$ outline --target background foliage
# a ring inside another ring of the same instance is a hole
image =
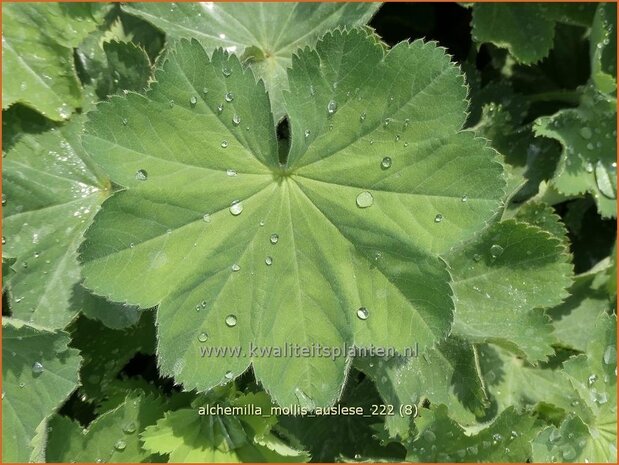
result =
[[[616,462],[616,4],[599,4],[56,4],[3,4],[3,462],[236,462],[421,461]],[[302,344],[420,347],[416,357],[326,359],[200,359],[196,345],[247,345],[251,342],[262,345]],[[201,406],[296,405],[311,410],[335,404],[347,407],[395,406],[395,416],[307,416],[197,415]],[[418,416],[397,414],[414,405]]]

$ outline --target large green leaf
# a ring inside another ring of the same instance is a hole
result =
[[[179,3],[129,3],[124,7],[126,11],[145,19],[164,31],[169,39],[191,38],[196,39],[210,52],[221,46],[231,53],[236,53],[249,63],[256,76],[264,79],[270,98],[275,119],[278,120],[285,115],[284,92],[288,87],[287,68],[290,68],[293,52],[306,46],[313,46],[324,33],[339,26],[350,26],[365,24],[380,7],[380,3],[263,3],[259,2],[229,3],[204,2],[200,3],[183,2]]]
[[[90,32],[94,31],[110,6],[93,3],[70,4],[60,3],[7,3],[2,6],[2,24],[3,28],[2,45],[2,64],[5,75],[2,84],[2,96],[3,108],[7,108],[14,103],[19,102],[31,107],[53,120],[63,120],[68,118],[75,109],[82,105],[82,91],[76,74],[73,57],[73,50]]]
[[[50,332],[7,317],[3,317],[2,338],[3,343],[2,352],[2,435],[3,439],[2,458],[3,463],[16,462],[24,463],[37,458],[45,443],[46,422],[75,388],[78,383],[78,372],[81,359],[77,350],[68,348],[69,338],[67,334]]]
[[[452,270],[456,303],[456,313],[453,330],[456,335],[476,341],[494,341],[535,361],[544,359],[554,351],[550,346],[554,341],[549,320],[541,309],[558,305],[567,297],[567,289],[571,283],[572,268],[564,241],[537,227],[507,219],[489,228],[480,239],[453,250],[446,258]]]
[[[537,135],[557,139],[563,147],[563,152],[552,182],[553,186],[561,193],[568,195],[575,195],[589,193],[593,195],[600,213],[604,217],[616,217],[617,204],[616,161],[617,150],[616,141],[617,103],[616,98],[599,92],[591,85],[584,89],[579,107],[561,110],[553,115],[539,118],[535,121],[534,129]]]
[[[91,116],[84,142],[89,152],[107,169],[113,181],[128,188],[110,198],[88,233],[82,252],[86,286],[112,299],[149,307],[158,305],[158,353],[161,370],[189,389],[208,389],[244,372],[252,362],[256,376],[279,404],[327,405],[338,398],[347,368],[347,356],[263,356],[250,352],[250,345],[266,349],[292,344],[309,351],[318,344],[330,352],[347,345],[392,347],[401,351],[416,341],[423,350],[445,337],[451,327],[452,307],[449,275],[437,255],[475,233],[496,213],[504,184],[494,152],[467,132],[458,132],[465,119],[465,88],[459,71],[441,48],[419,41],[394,47],[387,54],[367,33],[356,31],[326,35],[315,51],[301,51],[290,73],[291,92],[287,97],[293,139],[286,164],[280,166],[275,131],[263,85],[233,57],[218,49],[210,59],[199,42],[183,42],[170,54],[147,97],[131,94],[100,105]],[[242,353],[202,357],[201,348],[239,347]]]
[[[118,463],[155,462],[162,461],[156,456],[146,451],[142,446],[140,435],[148,426],[155,424],[157,420],[163,416],[164,403],[160,398],[149,396],[139,392],[133,392],[128,394],[122,404],[98,417],[85,429],[68,418],[60,415],[54,417],[50,422],[47,461],[57,463],[82,462],[99,463]]]
[[[80,271],[76,253],[85,231],[110,189],[110,185],[82,149],[80,138],[83,125],[83,117],[77,117],[64,126],[52,129],[42,134],[24,135],[9,151],[3,162],[3,197],[6,203],[3,209],[4,247],[8,255],[17,258],[13,266],[15,273],[11,281],[11,309],[13,317],[50,328],[62,328],[71,320],[79,309],[70,305],[73,289],[80,279]]]

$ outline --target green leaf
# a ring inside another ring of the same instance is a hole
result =
[[[563,153],[551,184],[561,193],[567,195],[579,195],[587,192],[592,194],[595,200],[600,214],[604,217],[616,217],[617,204],[616,199],[617,190],[616,185],[616,113],[617,103],[615,98],[600,93],[589,85],[584,91],[578,108],[563,109],[551,116],[540,117],[535,121],[534,128],[537,135],[557,139],[563,147]]]
[[[415,423],[417,431],[417,436],[410,446],[406,460],[418,462],[527,462],[531,455],[531,447],[530,442],[535,435],[534,418],[528,415],[517,413],[514,408],[510,408],[501,413],[493,423],[474,434],[469,434],[448,416],[447,408],[442,404],[429,410],[423,410]]]
[[[140,318],[140,309],[136,307],[114,303],[103,298],[90,293],[82,287],[79,286],[74,289],[74,293],[72,303],[79,308],[84,315],[91,319],[97,320],[101,322],[107,327],[113,329],[122,329],[130,327],[136,324]]]
[[[3,28],[3,70],[10,70],[2,86],[3,108],[7,108],[17,101],[37,110],[50,119],[58,121],[66,119],[82,104],[82,91],[76,74],[73,57],[73,49],[91,32],[95,30],[98,24],[109,9],[109,5],[87,3],[75,4],[53,3],[12,3],[3,6],[2,24]]]
[[[496,342],[534,361],[545,359],[553,351],[550,345],[553,341],[551,324],[541,309],[557,305],[567,297],[566,289],[570,286],[572,271],[565,243],[539,228],[510,220],[490,226],[481,238],[453,251],[445,257],[451,268],[456,305],[453,333],[470,340]]]
[[[380,7],[380,3],[239,3],[188,3],[182,2],[169,4],[143,3],[130,3],[123,6],[126,11],[150,22],[166,33],[168,39],[197,39],[209,53],[221,46],[231,53],[236,53],[249,63],[257,78],[263,79],[270,98],[275,120],[281,119],[286,114],[284,93],[288,87],[287,69],[291,66],[293,53],[306,46],[313,46],[324,33],[340,26],[364,25]]]
[[[164,410],[164,404],[161,399],[136,392],[127,395],[125,401],[115,409],[107,412],[97,418],[85,429],[68,418],[57,415],[49,423],[50,428],[47,461],[59,463],[80,462],[101,463],[113,463],[160,462],[160,458],[149,453],[142,446],[140,435],[148,426],[155,424],[157,420],[163,416]]]
[[[27,462],[40,455],[39,449],[44,448],[45,434],[37,430],[41,429],[46,430],[46,422],[78,385],[78,371],[81,359],[77,350],[68,348],[69,339],[68,334],[61,332],[54,333],[4,316],[2,328],[3,347],[2,352],[2,435],[3,439],[2,462]]]
[[[592,21],[595,5],[559,3],[554,4],[532,3],[477,3],[472,6],[472,34],[475,41],[479,43],[491,43],[499,47],[508,49],[510,54],[522,64],[533,64],[547,57],[552,47],[555,34],[555,27],[557,22],[566,24],[582,26],[589,26]]]
[[[149,59],[144,49],[131,42],[125,42],[111,41],[103,44],[113,84],[115,88],[123,90],[131,90],[142,91],[146,88],[151,72],[151,67]]]
[[[611,2],[598,4],[590,34],[590,44],[591,76],[593,82],[600,92],[616,95],[617,89],[617,11],[616,4]]]
[[[540,202],[531,201],[521,206],[516,212],[514,216],[516,220],[530,224],[550,233],[553,236],[562,240],[567,246],[567,231],[566,226],[562,223],[561,218],[550,205]]]
[[[146,308],[158,305],[158,350],[160,369],[188,389],[206,390],[239,375],[252,364],[257,378],[281,405],[329,406],[339,397],[347,366],[346,356],[266,357],[250,353],[250,345],[268,350],[291,344],[308,349],[316,344],[334,351],[344,345],[392,347],[400,352],[415,340],[423,350],[445,337],[451,327],[452,305],[448,274],[437,254],[472,236],[497,212],[504,182],[494,152],[468,132],[458,132],[465,119],[465,90],[460,73],[441,48],[421,42],[403,43],[386,52],[369,34],[358,30],[327,35],[314,50],[300,51],[290,72],[290,93],[287,97],[292,138],[287,163],[281,167],[269,103],[262,84],[233,57],[218,49],[210,59],[198,42],[183,42],[170,54],[147,97],[131,94],[100,105],[91,116],[83,143],[116,183],[128,188],[106,202],[81,249],[86,286],[98,294]],[[201,347],[240,347],[241,356],[201,357]],[[389,155],[393,166],[382,167]],[[344,72],[355,64],[355,73]],[[332,256],[347,258],[333,262]]]
[[[276,419],[270,415],[271,402],[266,394],[245,394],[240,396],[233,393],[231,397],[217,400],[217,395],[199,399],[192,405],[196,408],[188,409],[180,409],[166,413],[165,417],[149,428],[141,435],[145,448],[154,453],[169,455],[169,461],[187,463],[198,462],[205,463],[228,462],[306,462],[309,457],[302,451],[289,446],[272,434],[271,430]],[[253,412],[257,412],[257,408],[264,409],[262,414],[256,413],[238,413],[233,416],[222,414],[213,415],[201,412],[200,408],[216,407],[225,408],[249,409]]]
[[[384,361],[379,358],[361,358],[356,360],[356,366],[373,379],[386,404],[395,406],[396,415],[387,417],[386,422],[391,436],[399,435],[403,439],[407,438],[411,417],[400,415],[400,406],[420,404],[422,400],[427,399],[433,404],[447,404],[452,416],[461,423],[470,424],[475,422],[475,417],[482,417],[488,404],[478,371],[476,367],[474,350],[472,345],[456,338],[449,338],[438,346],[427,351],[420,356],[407,358],[396,358]]]
[[[11,281],[11,303],[12,316],[51,329],[65,327],[79,310],[70,304],[73,288],[81,280],[76,251],[83,239],[83,235],[110,189],[109,184],[82,149],[80,140],[83,118],[77,116],[70,123],[39,135],[24,135],[3,160],[3,182],[6,204],[3,210],[3,223],[6,242],[4,247],[9,255],[17,258],[14,267],[15,273]]]

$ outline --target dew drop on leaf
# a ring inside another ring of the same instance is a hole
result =
[[[279,238],[278,234],[274,233],[272,235],[271,233],[270,240],[271,244],[275,245],[276,244],[278,243]]]
[[[232,169],[227,169],[226,172],[227,176],[232,177],[236,176],[237,174],[236,170]]]
[[[233,125],[236,126],[240,125],[241,121],[241,119],[239,115],[238,114],[234,114],[232,120]]]
[[[169,103],[169,107],[172,108],[174,107],[174,100],[170,100]]]
[[[273,262],[272,258],[271,256],[267,256],[265,259],[265,262],[267,266],[271,266]]]
[[[148,178],[148,174],[146,170],[142,169],[141,169],[137,171],[135,175],[135,179],[139,181],[146,181]]]
[[[128,124],[128,120],[127,118],[123,118],[122,121],[123,126],[127,126]]]
[[[43,365],[39,362],[35,362],[32,366],[32,373],[35,375],[39,375],[43,373],[44,369]]]
[[[597,380],[598,379],[597,375],[593,374],[591,374],[588,378],[588,382],[589,386],[593,385]]]
[[[439,223],[442,222],[443,218],[443,215],[439,213],[435,216],[434,221],[435,223]]]
[[[309,137],[311,133],[309,129],[306,129],[304,132],[304,137],[307,138]]]
[[[603,357],[603,360],[605,364],[609,365],[616,362],[617,354],[615,346],[609,345],[605,350]]]
[[[606,167],[599,159],[595,165],[595,177],[598,188],[603,195],[608,198],[612,199],[616,199],[616,175],[611,175]]]
[[[362,122],[366,119],[367,115],[366,112],[362,112],[360,115],[360,121]]]
[[[337,104],[335,100],[330,100],[327,105],[327,111],[329,115],[331,115],[335,113],[337,109]]]
[[[503,247],[497,244],[493,244],[490,248],[490,253],[492,257],[492,258],[496,259],[498,257],[502,254],[504,250]]]
[[[118,451],[124,451],[127,445],[125,441],[121,439],[121,440],[116,441],[115,445],[114,443],[114,448]]]
[[[228,371],[225,373],[225,377],[228,381],[229,380],[233,379],[234,375],[233,375],[232,371]]]
[[[225,101],[228,102],[232,102],[234,99],[234,94],[231,92],[227,92],[224,97]]]
[[[365,307],[360,307],[357,311],[356,313],[358,318],[362,320],[367,320],[369,316],[369,312],[367,308]]]
[[[240,271],[240,266],[238,264],[234,264],[231,266],[231,270],[234,272],[236,272]]]
[[[191,107],[195,107],[198,101],[196,96],[191,96],[190,99],[190,103]]]
[[[463,195],[461,198],[462,203],[463,202],[467,202],[468,201],[468,197],[467,195]]]
[[[211,218],[210,214],[206,213],[203,216],[203,221],[207,223],[209,223],[211,222]]]
[[[392,159],[389,157],[384,157],[381,162],[381,168],[385,170],[390,168],[392,165]]]
[[[436,440],[436,436],[431,430],[427,430],[423,432],[423,437],[427,442],[432,443]]]
[[[6,244],[6,240],[5,236],[2,236],[2,243],[3,245]]]
[[[223,104],[219,104],[217,107],[217,113],[220,114],[223,112],[224,108]]]
[[[237,323],[237,318],[235,315],[231,314],[225,317],[225,324],[229,327],[235,327]]]
[[[585,139],[591,139],[592,135],[592,132],[590,128],[588,127],[582,127],[579,132],[580,132],[581,137],[582,137]]]
[[[234,200],[231,204],[229,208],[230,213],[234,216],[237,216],[241,214],[244,208],[242,202],[239,200]]]
[[[6,195],[4,194],[2,194],[2,206],[5,206],[7,203]]]
[[[198,336],[198,341],[201,342],[206,342],[208,339],[208,334],[205,332],[201,332]]]
[[[122,426],[122,431],[127,434],[134,434],[137,428],[135,423],[133,422],[129,422]]]
[[[225,76],[223,77],[228,77],[232,74],[231,69],[225,66],[222,69],[222,74]]]
[[[205,86],[202,90],[203,95],[206,95],[208,92],[208,88],[206,87]]]
[[[368,191],[364,191],[360,193],[359,193],[356,198],[356,203],[359,208],[367,208],[373,205],[374,199],[372,194]]]
[[[227,148],[228,146],[229,145],[227,140],[222,140],[221,144],[220,144],[222,148]]]

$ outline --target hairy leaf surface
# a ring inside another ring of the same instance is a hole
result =
[[[315,51],[305,50],[294,60],[287,99],[292,135],[287,162],[281,166],[265,87],[233,57],[218,49],[210,59],[200,44],[183,42],[170,55],[147,97],[130,94],[101,105],[91,116],[84,142],[95,159],[108,170],[113,181],[128,188],[110,199],[92,227],[82,253],[87,287],[114,299],[146,307],[158,305],[159,362],[164,373],[172,375],[187,388],[208,389],[242,373],[252,363],[256,375],[278,403],[314,406],[334,403],[339,394],[347,366],[347,357],[265,357],[250,352],[250,344],[268,350],[290,344],[308,349],[315,344],[327,347],[382,345],[400,350],[416,341],[423,350],[445,337],[451,325],[452,307],[448,273],[437,255],[475,233],[496,213],[504,182],[493,152],[468,132],[458,132],[465,118],[465,91],[460,73],[441,48],[420,42],[395,46],[388,53],[363,31],[326,35]],[[200,357],[200,347],[241,347],[242,356]],[[332,256],[347,258],[334,262]]]

